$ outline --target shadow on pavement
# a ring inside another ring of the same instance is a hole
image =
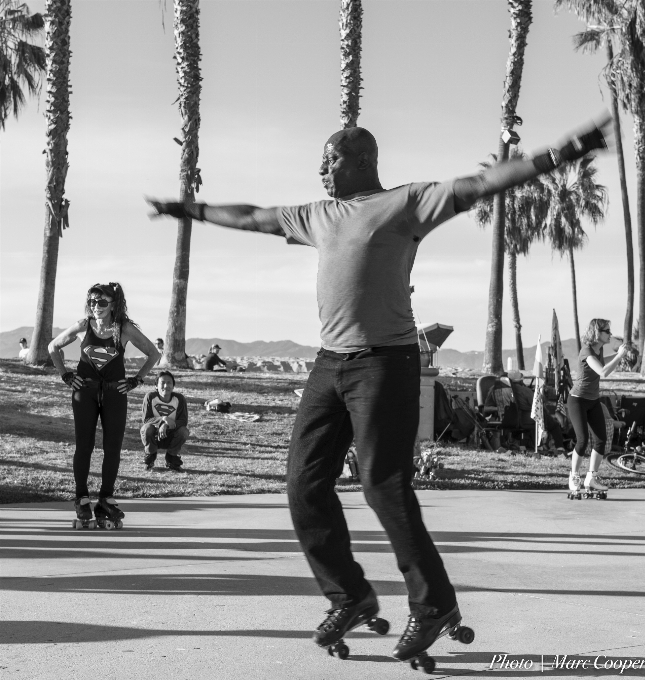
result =
[[[5,621],[1,628],[5,644],[71,644],[140,639],[159,637],[228,637],[290,639],[310,640],[311,631],[258,629],[234,630],[198,630],[150,629],[50,621]],[[525,668],[500,668],[500,663],[492,664],[493,659],[504,658],[504,652],[491,651],[459,652],[441,656],[431,649],[431,654],[438,665],[437,672],[441,673],[441,664],[451,664],[444,672],[454,675],[469,674],[483,672],[492,677],[535,677],[536,673],[547,672],[550,677],[594,677],[620,674],[621,665],[641,660],[635,657],[600,655],[568,656],[565,661],[560,657],[562,664],[578,662],[578,668],[553,667],[554,659],[553,655],[543,657],[536,653],[508,655],[507,662],[522,661]],[[348,662],[365,661],[395,663],[400,663],[389,656],[350,655]],[[645,677],[645,668],[628,668],[626,677]],[[366,631],[352,631],[347,637],[348,643],[352,638],[374,634]],[[461,663],[482,666],[475,669],[471,667],[455,668],[454,664]],[[586,661],[585,669],[579,666]]]
[[[56,575],[33,577],[13,576],[0,579],[3,590],[18,592],[64,592],[73,593],[104,592],[137,595],[166,595],[263,596],[321,596],[313,578],[309,576],[280,576],[261,574],[168,573],[160,574],[127,573],[124,568],[123,573],[101,572],[60,576]],[[617,590],[563,589],[508,587],[510,588],[454,584],[457,592],[473,592],[539,595],[561,595],[587,597],[642,597],[642,590]],[[404,581],[397,576],[397,580],[370,580],[379,596],[407,596]],[[262,558],[204,557],[193,556],[183,558],[198,563],[194,566],[209,566],[202,563],[209,561],[242,561]],[[109,553],[102,555],[108,557]]]
[[[48,526],[43,527],[41,518],[35,517],[7,521],[0,533],[15,537],[3,540],[3,553],[5,557],[18,556],[19,551],[30,558],[59,558],[97,555],[94,551],[108,545],[110,550],[165,550],[167,559],[194,559],[182,553],[191,550],[238,550],[248,552],[281,553],[301,552],[294,531],[286,529],[228,529],[212,527],[160,526],[136,526],[136,503],[122,503],[126,512],[125,527],[121,532],[88,531],[78,532],[71,528],[72,513],[70,508],[69,523],[60,517],[56,526],[50,518]],[[641,546],[642,537],[595,535],[589,538],[565,534],[503,534],[492,532],[431,532],[441,554],[501,553],[575,555],[636,558],[644,558],[645,552],[637,550]],[[391,553],[392,549],[384,531],[351,531],[352,547],[356,553]],[[188,502],[174,508],[187,510],[204,509],[204,504]],[[206,506],[214,513],[222,507],[235,507],[234,503]],[[162,513],[163,503],[146,506]],[[256,507],[284,509],[284,506],[267,505]],[[69,540],[50,540],[54,537],[69,536]],[[166,539],[177,538],[181,541],[171,545]],[[506,543],[502,546],[484,545],[490,542]],[[619,546],[631,546],[632,550],[617,550]],[[17,531],[29,532],[17,537]],[[560,549],[559,545],[566,545],[568,549]],[[200,539],[190,543],[189,538]],[[13,524],[17,529],[8,529]]]

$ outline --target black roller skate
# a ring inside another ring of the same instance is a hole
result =
[[[458,606],[456,605],[447,615],[434,617],[411,614],[404,632],[393,652],[393,656],[401,661],[408,662],[414,670],[421,668],[427,673],[432,673],[435,668],[435,660],[425,652],[437,639],[445,635],[464,644],[469,644],[473,642],[475,635],[471,628],[460,625],[461,617]]]
[[[85,528],[91,529],[95,529],[97,525],[96,521],[92,517],[92,506],[89,497],[85,496],[78,498],[76,498],[74,503],[77,516],[77,519],[73,520],[72,527],[78,530]]]
[[[121,511],[113,497],[99,497],[98,501],[94,509],[94,513],[99,527],[110,530],[117,529],[121,529],[123,526],[122,518],[125,516],[122,510]]]
[[[374,591],[370,591],[369,595],[356,605],[335,609],[331,609],[327,611],[328,616],[314,632],[313,639],[316,644],[327,649],[329,656],[336,656],[340,659],[347,659],[349,655],[349,647],[345,644],[343,637],[347,632],[363,625],[380,635],[385,635],[389,630],[389,622],[376,616],[379,610],[378,602]]]

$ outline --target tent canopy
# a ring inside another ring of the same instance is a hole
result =
[[[426,346],[426,340],[428,345],[430,345],[428,349],[436,351],[445,341],[453,331],[455,329],[450,326],[438,323],[433,324],[417,326],[417,331],[420,344],[424,347]]]

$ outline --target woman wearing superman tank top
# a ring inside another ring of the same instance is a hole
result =
[[[127,393],[142,384],[144,378],[160,358],[154,345],[128,317],[126,302],[122,287],[117,283],[92,285],[87,294],[84,317],[52,340],[48,348],[53,362],[65,383],[72,388],[72,407],[74,416],[76,446],[73,463],[76,492],[75,506],[78,519],[74,523],[74,527],[91,526],[92,510],[88,487],[91,456],[94,448],[97,423],[101,418],[104,453],[100,488],[94,514],[100,525],[121,527],[124,514],[113,498],[127,416]],[[125,347],[129,341],[148,358],[135,376],[126,377],[124,361]],[[78,335],[85,333],[81,345],[81,357],[75,372],[67,369],[63,362],[61,349],[75,341]]]

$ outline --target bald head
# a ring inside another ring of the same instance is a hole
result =
[[[358,127],[344,129],[335,133],[327,141],[326,146],[330,144],[338,150],[346,154],[354,156],[358,156],[363,153],[367,154],[376,164],[379,150],[374,136],[368,130]]]
[[[335,133],[326,141],[323,155],[323,159],[319,172],[322,176],[322,180],[328,194],[334,198],[342,198],[359,192],[382,189],[379,181],[377,168],[378,158],[378,148],[375,138],[368,130],[358,127],[344,129]]]

